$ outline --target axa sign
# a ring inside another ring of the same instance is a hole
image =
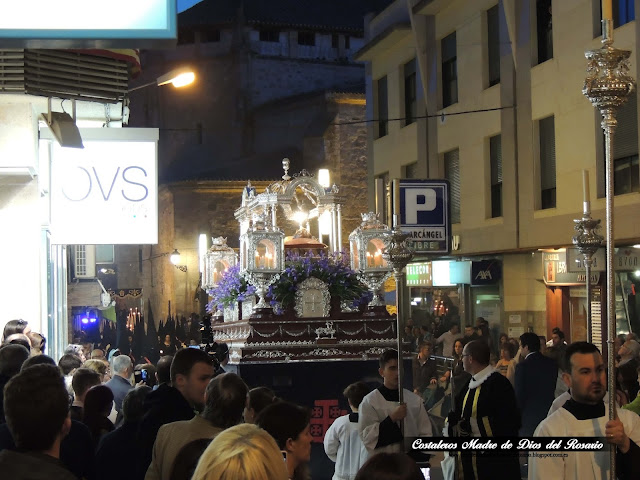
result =
[[[83,137],[85,149],[63,148],[53,142],[51,150],[51,221],[52,243],[67,244],[157,244],[157,130],[142,129],[142,136],[136,140],[89,140]],[[132,132],[128,131],[125,136],[132,137]],[[113,131],[125,129],[108,129]]]
[[[497,283],[500,280],[502,272],[501,268],[502,266],[500,260],[493,259],[489,260],[472,261],[471,266],[471,285],[488,285]]]

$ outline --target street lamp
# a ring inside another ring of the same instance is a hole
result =
[[[189,67],[180,67],[160,76],[154,81],[141,85],[135,87],[128,90],[128,93],[154,85],[159,86],[165,85],[171,83],[176,88],[180,88],[188,85],[194,82],[195,78],[195,74]]]
[[[185,265],[180,265],[181,256],[178,250],[174,248],[174,250],[170,255],[170,260],[172,264],[176,266],[176,268],[183,272],[187,272],[187,266]]]

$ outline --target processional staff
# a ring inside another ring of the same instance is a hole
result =
[[[612,4],[611,0],[602,0],[602,48],[584,53],[588,60],[587,73],[582,92],[600,112],[603,118],[601,125],[605,133],[606,223],[607,308],[608,380],[609,402],[609,420],[616,419],[615,384],[614,341],[616,333],[615,306],[614,243],[614,219],[613,138],[617,122],[616,117],[618,109],[623,105],[634,88],[635,82],[629,74],[628,58],[632,52],[613,48],[613,33]],[[612,480],[616,478],[616,448],[612,447],[611,451],[609,476]]]

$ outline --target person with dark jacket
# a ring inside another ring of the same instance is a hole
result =
[[[29,351],[22,345],[11,344],[0,347],[0,424],[5,422],[5,418],[3,406],[3,390],[8,381],[20,371],[22,365],[29,357]]]
[[[427,388],[437,384],[437,367],[435,359],[430,358],[433,346],[432,342],[428,341],[425,341],[420,344],[419,353],[414,364],[414,392],[420,396],[423,397]]]
[[[157,390],[150,393],[145,400],[145,413],[140,424],[138,435],[140,450],[137,465],[135,478],[143,480],[151,462],[153,447],[160,427],[168,423],[185,420],[191,420],[195,415],[195,411],[203,409],[205,398],[205,391],[209,382],[214,375],[214,360],[206,353],[198,349],[186,348],[177,352],[172,361],[170,370],[171,386],[165,383],[160,384]]]
[[[142,385],[130,391],[125,397],[122,404],[123,420],[122,425],[113,431],[106,434],[101,439],[96,452],[96,480],[113,480],[113,472],[110,467],[116,458],[121,472],[135,472],[139,451],[137,439],[137,432],[144,413],[144,402],[152,390],[149,386]]]
[[[88,390],[85,397],[83,413],[83,422],[90,430],[92,437],[94,450],[98,445],[101,437],[113,430],[114,426],[108,417],[111,411],[113,400],[113,394],[111,390],[104,385],[96,385]]]
[[[523,436],[532,436],[539,423],[546,418],[550,407],[553,402],[558,372],[558,367],[554,360],[540,353],[540,339],[535,333],[527,332],[520,336],[521,352],[525,359],[516,366],[515,375],[515,390],[516,398],[522,417],[522,424],[519,434]]]
[[[68,397],[64,381],[57,367],[49,365],[36,365],[14,376],[6,385],[4,402],[7,424],[19,450],[3,450],[0,454],[0,470],[3,478],[15,480],[75,480],[74,476],[60,460],[61,442],[71,428],[69,413]]]

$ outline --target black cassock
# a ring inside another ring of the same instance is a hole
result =
[[[472,376],[456,398],[455,405],[456,410],[449,415],[450,435],[465,437],[464,441],[477,437],[517,437],[520,424],[520,414],[517,407],[515,393],[511,384],[507,378],[495,370],[483,379],[475,381]],[[479,451],[466,450],[456,453],[458,472],[463,472],[458,478],[484,480],[500,478],[506,480],[521,478],[517,453],[507,455],[495,450]],[[495,439],[500,445],[500,439]]]

